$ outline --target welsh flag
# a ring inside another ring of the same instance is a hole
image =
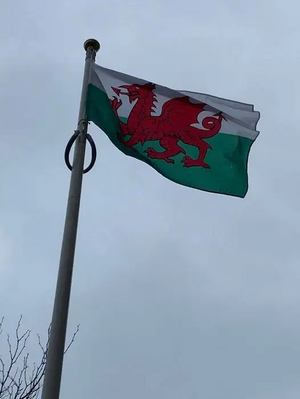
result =
[[[88,120],[93,122],[104,131],[114,145],[124,153],[147,163],[165,177],[177,183],[197,189],[240,197],[245,197],[248,189],[248,179],[247,168],[250,148],[259,133],[256,128],[260,116],[253,106],[200,93],[175,90],[93,64],[89,83],[86,107]]]

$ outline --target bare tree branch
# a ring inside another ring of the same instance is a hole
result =
[[[13,344],[9,335],[7,336],[8,352],[8,359],[7,366],[5,366],[5,361],[0,353],[0,399],[37,399],[42,385],[45,369],[49,345],[49,341],[51,326],[48,327],[48,338],[45,346],[43,345],[40,337],[38,334],[38,344],[42,353],[41,360],[37,366],[35,362],[30,368],[29,363],[29,353],[24,354],[31,331],[27,329],[24,333],[20,334],[22,315],[17,324],[15,332],[15,340]],[[65,349],[64,354],[68,351],[71,345],[72,345],[79,330],[79,324],[70,342]],[[0,319],[0,335],[2,334],[4,318]],[[20,359],[23,355],[23,361]]]
[[[77,328],[73,335],[73,336],[70,342],[64,352],[64,354],[66,354],[70,347],[73,343],[79,330],[80,325],[77,325]]]

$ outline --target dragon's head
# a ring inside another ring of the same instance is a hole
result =
[[[113,91],[119,96],[120,95],[127,95],[130,103],[138,99],[144,99],[150,96],[154,96],[152,91],[155,87],[155,85],[151,83],[147,83],[143,85],[138,84],[128,85],[122,85],[117,88],[112,87]],[[126,91],[125,92],[120,89],[125,89]]]

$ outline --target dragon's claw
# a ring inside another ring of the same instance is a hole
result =
[[[153,147],[149,147],[143,152],[146,153],[149,158],[154,159],[159,159],[164,160],[169,163],[174,163],[174,160],[167,157],[166,157],[164,153],[157,152]]]
[[[118,109],[122,104],[122,100],[119,99],[115,96],[112,97],[114,98],[110,100],[111,105],[114,111],[116,112]]]
[[[188,156],[186,156],[180,161],[184,164],[183,167],[198,167],[200,166],[206,169],[210,169],[210,166],[204,162],[200,160],[195,160]]]

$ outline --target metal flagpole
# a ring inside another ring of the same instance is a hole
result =
[[[83,173],[91,169],[92,165],[84,171],[84,163],[86,140],[90,142],[94,151],[92,138],[87,134],[88,123],[86,119],[86,102],[87,90],[92,64],[94,63],[96,54],[100,47],[99,42],[93,39],[89,39],[84,44],[86,55],[78,123],[78,128],[69,144],[75,142],[75,147],[68,199],[58,274],[52,318],[44,380],[42,394],[42,399],[59,399],[63,362],[69,305],[76,240]],[[67,164],[70,167],[69,161]]]

